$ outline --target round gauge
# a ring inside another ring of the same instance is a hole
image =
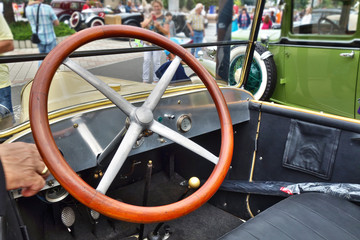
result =
[[[58,202],[66,198],[69,194],[62,186],[56,186],[56,187],[48,189],[45,194],[45,199],[49,202],[53,203]]]
[[[185,115],[182,115],[178,118],[177,122],[177,126],[178,130],[183,132],[187,132],[191,129],[192,125],[190,116],[183,114]]]

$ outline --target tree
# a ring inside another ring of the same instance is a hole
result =
[[[186,0],[180,0],[179,2],[179,6],[181,10],[184,6],[185,8],[186,2]]]
[[[13,10],[12,3],[22,4],[23,3],[28,1],[30,0],[2,0],[4,8],[4,14],[3,14],[8,24],[15,22],[14,12]],[[51,0],[44,0],[43,3],[48,4],[52,3],[51,2]]]
[[[308,4],[309,1],[307,0],[298,0],[300,1],[295,1],[295,9],[305,9],[307,4]]]
[[[193,9],[195,5],[194,1],[192,0],[187,0],[186,4],[186,8],[189,10]]]
[[[194,1],[197,3],[201,3],[206,7],[210,7],[208,6],[214,5],[218,6],[219,5],[219,1],[224,1],[222,0],[198,0]]]
[[[3,1],[4,13],[4,17],[6,20],[8,24],[15,22],[14,13],[12,5],[12,1],[6,0]]]

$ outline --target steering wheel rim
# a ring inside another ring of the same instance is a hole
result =
[[[231,162],[233,149],[232,121],[224,98],[218,86],[211,76],[188,51],[164,37],[151,31],[131,26],[123,26],[110,25],[91,28],[79,32],[71,36],[62,42],[47,55],[39,69],[34,79],[30,94],[30,122],[35,142],[40,153],[52,174],[70,194],[83,204],[109,217],[120,220],[139,223],[148,223],[171,220],[185,215],[197,209],[213,196],[225,178]],[[60,152],[52,136],[48,119],[47,99],[51,81],[57,69],[65,59],[69,55],[79,47],[91,41],[112,37],[131,37],[151,42],[168,50],[178,56],[190,66],[193,66],[193,70],[202,80],[207,88],[215,104],[220,119],[221,129],[221,144],[219,161],[207,181],[194,193],[181,201],[166,205],[151,207],[145,207],[132,205],[115,200],[97,191],[80,178],[67,163]]]
[[[334,33],[335,29],[339,31],[340,30],[340,26],[339,26],[334,22],[326,17],[327,16],[323,16],[319,18],[318,23],[318,33],[320,34],[322,33],[321,28],[321,23],[322,21],[326,21],[326,22],[330,23],[331,27],[331,29],[329,33]]]

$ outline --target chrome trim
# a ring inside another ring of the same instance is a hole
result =
[[[352,53],[340,53],[341,58],[342,57],[349,58],[354,58],[355,52],[353,51],[350,52]]]
[[[94,109],[106,107],[113,106],[110,100],[105,97],[102,99],[100,99],[89,102],[79,104],[55,110],[49,113],[49,120],[57,119],[58,118],[62,118],[65,116],[72,116],[80,112],[85,113]],[[202,91],[206,87],[202,84],[191,84],[193,85],[179,86],[175,86],[170,88],[166,90],[164,97],[176,96],[188,93],[189,91],[194,92],[198,91]],[[17,125],[0,131],[0,137],[3,138],[10,137],[11,139],[16,135],[30,128],[30,124],[29,119]],[[149,94],[148,90],[147,91],[139,92],[133,94],[123,95],[128,102],[135,103],[143,101]],[[220,85],[219,88],[226,87],[225,85]]]
[[[358,47],[360,40],[356,38],[345,41],[331,40],[333,41],[325,40],[318,40],[300,39],[296,39],[285,37],[281,37],[278,41],[274,42],[269,42],[269,45],[287,46],[306,47],[327,48],[332,48],[339,49],[337,48],[346,49],[350,49],[359,50],[360,48]],[[325,46],[327,45],[342,45],[340,46]],[[287,41],[288,43],[285,42]],[[348,45],[350,46],[345,46]]]
[[[268,45],[273,46],[277,45],[275,46],[290,47],[305,48],[309,48],[326,49],[341,49],[338,47],[322,46],[309,45],[305,45],[289,44],[271,44],[271,43]],[[352,47],[341,47],[342,50],[356,50],[354,51],[360,50],[360,48]]]
[[[267,51],[265,52],[263,54],[262,53],[260,57],[263,61],[264,60],[274,55],[269,51]]]

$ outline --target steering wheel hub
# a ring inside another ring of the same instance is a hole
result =
[[[150,124],[153,120],[153,114],[151,110],[147,108],[143,107],[140,107],[136,109],[135,113],[135,117],[139,122],[140,123],[146,125]]]

